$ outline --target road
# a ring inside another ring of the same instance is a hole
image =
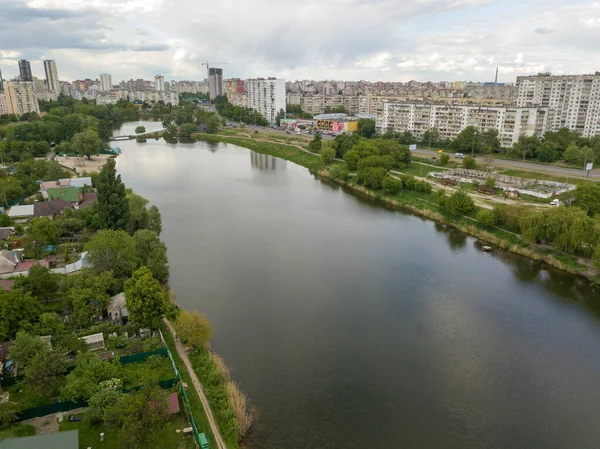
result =
[[[228,449],[222,437],[218,426],[215,420],[208,401],[205,395],[201,384],[192,366],[185,349],[181,343],[174,328],[168,319],[163,318],[164,323],[165,323],[174,337],[174,343],[178,354],[186,367],[191,379],[201,401],[209,422],[213,434],[217,444],[217,449]]]

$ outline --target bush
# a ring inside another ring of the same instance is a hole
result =
[[[360,157],[358,151],[354,150],[350,150],[345,153],[343,157],[344,160],[347,164],[349,170],[356,170]]]
[[[13,425],[13,435],[17,437],[19,437],[32,436],[36,434],[35,428],[33,425],[29,424],[17,424]]]
[[[448,199],[446,203],[446,209],[450,212],[454,214],[467,214],[473,210],[475,206],[473,200],[467,193],[462,190],[458,190],[452,195]]]
[[[363,185],[368,188],[375,190],[380,189],[382,185],[383,180],[388,176],[388,172],[385,168],[379,167],[374,167],[372,168],[365,168],[358,171],[357,178],[357,183]]]
[[[495,178],[491,177],[486,178],[484,185],[487,187],[494,188],[496,187],[496,182]]]
[[[470,156],[466,156],[463,160],[463,162],[462,164],[464,169],[474,169],[476,166],[476,162],[474,158]]]
[[[327,145],[329,146],[323,146],[320,151],[321,151],[321,155],[320,158],[322,163],[327,164],[331,163],[335,158],[336,154],[336,150],[331,146]]]
[[[448,154],[445,153],[441,155],[440,158],[439,164],[442,166],[444,166],[448,164],[450,158]]]
[[[497,221],[496,214],[491,210],[482,209],[477,213],[476,218],[480,223],[486,226],[495,226]]]
[[[339,179],[344,180],[348,179],[349,175],[348,169],[345,167],[341,165],[336,165],[328,169],[329,177],[332,179]]]
[[[210,339],[212,332],[212,327],[210,322],[207,317],[196,311],[186,311],[182,310],[174,324],[177,332],[181,340],[185,345],[194,347],[200,349],[205,347]]]
[[[431,184],[430,184],[426,181],[415,181],[415,190],[420,192],[427,193],[431,192],[432,190]]]
[[[382,181],[382,186],[385,192],[389,195],[397,195],[402,189],[402,181],[398,179],[388,176]]]
[[[358,170],[361,170],[367,168],[383,167],[387,170],[391,169],[394,165],[394,160],[392,156],[386,155],[388,156],[369,156],[365,158],[359,159],[357,166]]]

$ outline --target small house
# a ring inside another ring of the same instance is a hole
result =
[[[453,179],[447,178],[442,178],[441,181],[442,185],[451,186],[455,186],[457,185],[457,181]]]
[[[33,204],[34,208],[34,218],[45,217],[54,220],[59,214],[60,216],[65,209],[73,209],[73,204],[67,201],[59,199],[52,201],[37,202]]]
[[[517,199],[519,195],[519,192],[516,190],[509,190],[507,193],[507,197],[510,199]]]
[[[0,240],[6,240],[10,238],[14,233],[14,227],[0,227]]]
[[[123,292],[111,297],[111,301],[107,308],[108,315],[108,319],[113,322],[119,324],[124,325],[128,323],[128,318],[129,314],[126,306],[126,302],[125,295]]]
[[[103,333],[98,333],[96,334],[80,337],[80,339],[84,340],[88,345],[89,349],[92,351],[103,349],[105,349],[105,345]]]
[[[15,220],[15,222],[20,223],[26,222],[30,218],[34,216],[34,207],[31,203],[30,205],[16,205],[11,207],[8,212],[7,215]]]
[[[488,187],[483,185],[479,185],[481,186],[478,186],[477,191],[479,193],[485,194],[490,196],[494,194],[494,190],[492,187]]]

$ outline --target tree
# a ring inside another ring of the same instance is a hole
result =
[[[75,324],[78,328],[89,328],[97,319],[101,318],[103,310],[106,308],[111,298],[107,294],[101,295],[99,294],[91,288],[85,288],[83,289],[74,289],[69,292],[69,298],[72,303],[73,312],[72,317]]]
[[[480,153],[487,154],[500,151],[500,142],[498,137],[499,133],[497,128],[491,128],[481,133],[480,140]],[[537,139],[537,136],[534,137]]]
[[[159,209],[154,205],[150,207],[148,212],[149,220],[149,229],[153,231],[158,235],[160,235],[162,231],[162,224],[161,215]]]
[[[99,217],[103,228],[115,230],[118,229],[124,229],[127,225],[129,217],[129,206],[124,185],[120,175],[116,175],[116,169],[114,159],[109,159],[101,171],[98,178],[96,207],[99,213]]]
[[[29,292],[38,299],[47,302],[55,296],[59,289],[60,275],[52,273],[47,267],[36,264],[29,271],[28,276],[19,277],[15,282],[15,286],[22,289],[25,292]]]
[[[600,214],[600,184],[596,183],[587,183],[578,186],[575,192],[575,202],[572,204],[586,211],[589,216],[593,217]]]
[[[5,341],[13,338],[18,330],[27,330],[32,328],[33,324],[39,317],[42,307],[38,300],[32,297],[30,293],[24,293],[14,288],[11,292],[0,292],[0,337]]]
[[[7,401],[0,404],[0,426],[3,426],[17,420],[21,411],[21,408],[18,403]]]
[[[37,335],[49,335],[56,336],[65,332],[65,326],[58,314],[52,312],[42,313],[39,318],[39,322],[34,326],[33,332]]]
[[[165,294],[157,280],[153,276],[148,267],[141,267],[132,274],[131,278],[125,282],[125,295],[128,312],[132,321],[142,327],[147,327],[154,328],[158,326],[159,322],[167,307],[167,302]]]
[[[404,168],[408,166],[411,162],[411,158],[412,156],[410,151],[407,146],[401,146],[398,148],[393,150],[390,155],[392,156],[395,162],[395,166],[399,168]]]
[[[135,240],[123,230],[104,230],[99,232],[83,247],[88,253],[88,259],[91,263],[95,273],[112,272],[115,278],[120,278],[127,277],[135,268],[137,264],[137,258]]]
[[[383,180],[388,176],[388,170],[382,167],[369,167],[358,171],[357,176],[357,183],[371,189],[376,190],[381,188]]]
[[[28,237],[31,243],[37,259],[41,258],[43,251],[43,247],[55,243],[60,233],[60,229],[56,223],[48,218],[42,217],[33,220],[28,232]]]
[[[142,134],[146,133],[146,129],[145,127],[140,125],[135,128],[135,133],[138,134]]]
[[[334,161],[336,154],[336,152],[332,145],[330,145],[328,141],[327,144],[328,145],[324,145],[321,150],[321,154],[320,158],[322,163],[327,164],[328,164]]]
[[[402,181],[398,179],[388,176],[382,181],[382,186],[385,192],[389,195],[397,195],[402,189]]]
[[[315,134],[312,141],[309,144],[308,148],[311,152],[319,154],[321,150],[322,146],[322,138],[320,134]],[[335,148],[334,151],[335,153]]]
[[[358,128],[357,132],[359,136],[366,138],[370,138],[374,136],[376,132],[376,124],[375,120],[369,119],[359,119],[357,124]]]
[[[463,168],[468,169],[474,169],[476,166],[476,162],[474,158],[470,156],[465,156],[462,163]]]
[[[195,131],[196,129],[196,125],[192,123],[185,123],[180,126],[179,131],[179,136],[182,138],[187,139],[191,139],[192,135]]]
[[[111,408],[121,401],[123,394],[121,391],[115,390],[108,388],[103,388],[94,394],[88,401],[88,408],[86,411],[86,418],[92,423],[105,421],[107,418],[107,413]]]
[[[486,187],[495,188],[496,186],[496,179],[493,177],[492,176],[488,176],[485,181],[484,184]]]
[[[139,261],[139,265],[148,267],[157,281],[162,284],[167,283],[169,276],[169,269],[167,255],[167,249],[165,244],[161,242],[156,233],[150,230],[138,230],[133,236],[136,243],[137,255]]]
[[[118,403],[106,411],[105,415],[107,424],[117,433],[117,440],[123,448],[138,448],[161,447],[158,438],[158,432],[164,425],[168,417],[167,413],[168,407],[165,392],[157,388],[144,387],[139,391],[123,395]]]
[[[360,157],[358,151],[353,150],[349,150],[351,151],[346,152],[343,157],[347,165],[349,170],[356,170]]]
[[[81,155],[85,155],[89,160],[93,154],[94,155],[99,154],[103,148],[103,144],[97,132],[92,129],[88,129],[83,132],[75,134],[71,142],[74,152]]]
[[[472,151],[475,153],[481,153],[481,140],[479,131],[476,127],[472,126],[468,126],[460,132],[450,143],[448,147],[451,151],[465,153],[471,153]]]
[[[61,392],[62,399],[74,401],[81,399],[89,399],[103,387],[102,382],[114,379],[121,379],[123,374],[121,365],[118,361],[110,360],[100,360],[97,354],[92,352],[85,352],[77,355],[75,369],[66,376],[66,383]]]
[[[128,201],[129,209],[129,218],[127,226],[127,232],[132,235],[139,229],[147,229],[149,226],[150,219],[148,211],[146,207],[149,201],[131,191],[128,191],[126,196]]]
[[[41,340],[39,336],[36,336],[23,331],[19,331],[16,336],[14,344],[10,349],[10,360],[13,360],[17,364],[26,366],[31,360],[39,354],[48,350],[48,344]]]
[[[178,335],[183,343],[186,345],[199,349],[205,348],[212,335],[212,327],[210,322],[206,316],[196,311],[188,311],[182,310],[179,314],[174,324]]]
[[[448,198],[445,206],[447,210],[453,214],[467,214],[473,210],[475,206],[473,200],[467,193],[462,190],[458,190]]]
[[[440,156],[440,165],[443,166],[447,165],[449,161],[449,155],[446,153],[445,153]]]
[[[24,369],[25,381],[28,389],[39,394],[44,394],[50,396],[55,392],[59,378],[63,375],[66,369],[64,362],[64,353],[58,348],[52,351],[45,342],[45,350],[38,352],[29,360]]]
[[[482,209],[477,213],[476,218],[479,222],[485,226],[495,226],[497,222],[496,213],[495,215],[494,211],[485,209]]]
[[[566,162],[571,163],[578,164],[581,160],[582,162],[582,153],[580,149],[577,145],[576,143],[571,143],[568,147],[564,153],[563,157]]]
[[[213,114],[214,115],[209,116],[206,121],[206,129],[207,133],[212,134],[218,132],[220,128],[221,124],[220,120],[219,120],[218,116]]]

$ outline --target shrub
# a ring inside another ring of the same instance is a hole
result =
[[[398,179],[388,176],[383,180],[382,185],[383,188],[387,194],[392,195],[397,195],[402,189],[402,181]]]
[[[473,210],[475,206],[473,200],[467,193],[462,190],[457,190],[454,194],[450,196],[446,203],[446,209],[450,212],[454,214],[467,214]]]
[[[212,327],[210,321],[203,315],[196,311],[184,311],[182,310],[174,324],[178,334],[184,344],[197,348],[204,348],[210,339],[212,332]]]
[[[360,157],[358,151],[354,150],[350,150],[345,153],[343,157],[344,160],[347,164],[349,170],[356,170]]]
[[[17,424],[13,425],[13,435],[17,437],[19,437],[32,436],[36,434],[35,428],[33,425],[29,424]]]
[[[464,169],[474,169],[476,166],[476,162],[474,158],[470,156],[466,156],[463,160],[463,162],[462,164]]]
[[[379,167],[374,167],[372,168],[365,168],[359,171],[357,175],[357,183],[363,185],[368,188],[375,190],[380,189],[382,185],[383,180],[388,176],[388,172],[385,168]]]
[[[327,164],[331,163],[335,158],[336,154],[336,150],[331,146],[329,145],[325,146],[325,145],[321,148],[320,152],[321,154],[320,158],[322,163]]]
[[[477,213],[476,218],[480,223],[486,226],[495,226],[497,221],[496,214],[491,210],[482,209]]]
[[[496,186],[496,182],[495,178],[491,177],[486,178],[485,183],[484,183],[486,187],[495,188]]]
[[[432,190],[431,184],[430,184],[426,181],[416,181],[415,184],[415,190],[420,192],[427,193],[431,192]]]
[[[440,158],[439,164],[442,166],[444,166],[448,164],[450,158],[448,154],[445,153],[441,155]]]
[[[387,155],[388,156],[370,156],[363,158],[359,160],[357,165],[358,171],[365,168],[369,168],[382,167],[388,170],[394,166],[394,160],[391,156]]]
[[[345,180],[349,177],[349,173],[347,168],[341,165],[336,165],[328,169],[329,177],[332,179],[338,179]]]

